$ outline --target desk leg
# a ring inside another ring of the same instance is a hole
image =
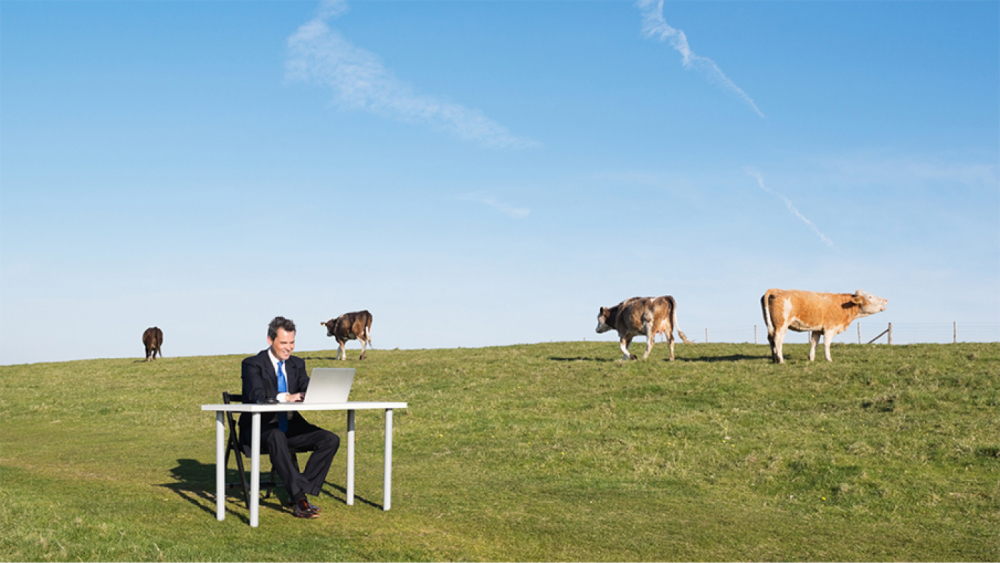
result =
[[[392,431],[393,409],[386,409],[385,414],[385,441],[384,464],[384,487],[383,510],[386,511],[390,510],[391,504],[391,477],[392,455]]]
[[[217,510],[217,521],[223,521],[225,517],[226,488],[225,483],[225,434],[224,413],[221,411],[216,411],[216,436],[217,440],[216,463],[216,488]]]
[[[352,409],[347,411],[347,470],[346,499],[347,505],[354,505],[354,479],[355,475],[354,471],[355,463],[355,410]]]
[[[261,429],[261,413],[252,413],[251,461],[251,480],[250,503],[250,523],[251,527],[258,527],[259,523],[260,473],[260,451]]]

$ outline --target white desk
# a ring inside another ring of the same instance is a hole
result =
[[[202,411],[216,411],[216,423],[217,450],[216,454],[217,520],[224,521],[226,492],[225,475],[226,428],[224,412],[247,413],[252,414],[250,517],[250,525],[257,528],[259,521],[260,426],[261,414],[288,411],[347,411],[347,478],[346,493],[348,506],[354,504],[354,456],[355,410],[385,409],[385,437],[383,510],[388,511],[391,506],[392,415],[394,409],[407,409],[407,402],[349,402],[344,403],[309,404],[295,403],[261,404],[216,404],[202,405]]]

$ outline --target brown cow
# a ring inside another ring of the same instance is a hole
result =
[[[146,361],[155,360],[157,353],[162,359],[162,354],[160,349],[163,342],[163,335],[162,330],[155,326],[146,329],[142,336],[142,341],[145,347]]]
[[[774,363],[784,363],[782,352],[783,340],[788,329],[799,332],[811,332],[809,360],[813,362],[820,335],[824,338],[826,360],[831,361],[830,349],[832,337],[845,331],[854,319],[869,316],[885,310],[888,300],[860,290],[852,294],[820,293],[796,290],[768,289],[761,299],[761,304]]]
[[[345,345],[348,340],[358,339],[362,345],[361,361],[366,359],[366,347],[371,344],[370,329],[372,322],[372,315],[366,310],[348,313],[320,324],[327,328],[327,336],[335,338],[339,346],[337,360],[346,360],[346,352]]]
[[[597,333],[603,333],[613,329],[617,330],[620,338],[620,347],[623,353],[622,361],[638,358],[628,352],[633,337],[642,335],[646,336],[646,349],[642,359],[647,359],[652,349],[657,333],[664,332],[670,347],[670,360],[675,360],[673,332],[675,328],[684,342],[689,342],[684,333],[677,328],[675,299],[668,295],[654,298],[646,297],[636,297],[628,299],[611,308],[601,307],[598,316]]]

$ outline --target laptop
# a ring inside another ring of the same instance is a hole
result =
[[[355,368],[314,368],[311,373],[310,382],[303,403],[308,404],[335,403],[347,403],[355,373]]]

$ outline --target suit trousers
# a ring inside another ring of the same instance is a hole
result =
[[[319,495],[333,459],[339,448],[340,438],[334,433],[309,424],[293,424],[285,434],[275,427],[264,432],[261,438],[269,453],[272,465],[276,470],[292,500],[302,494]],[[300,472],[297,464],[293,460],[291,450],[303,452],[312,451],[304,470]]]

